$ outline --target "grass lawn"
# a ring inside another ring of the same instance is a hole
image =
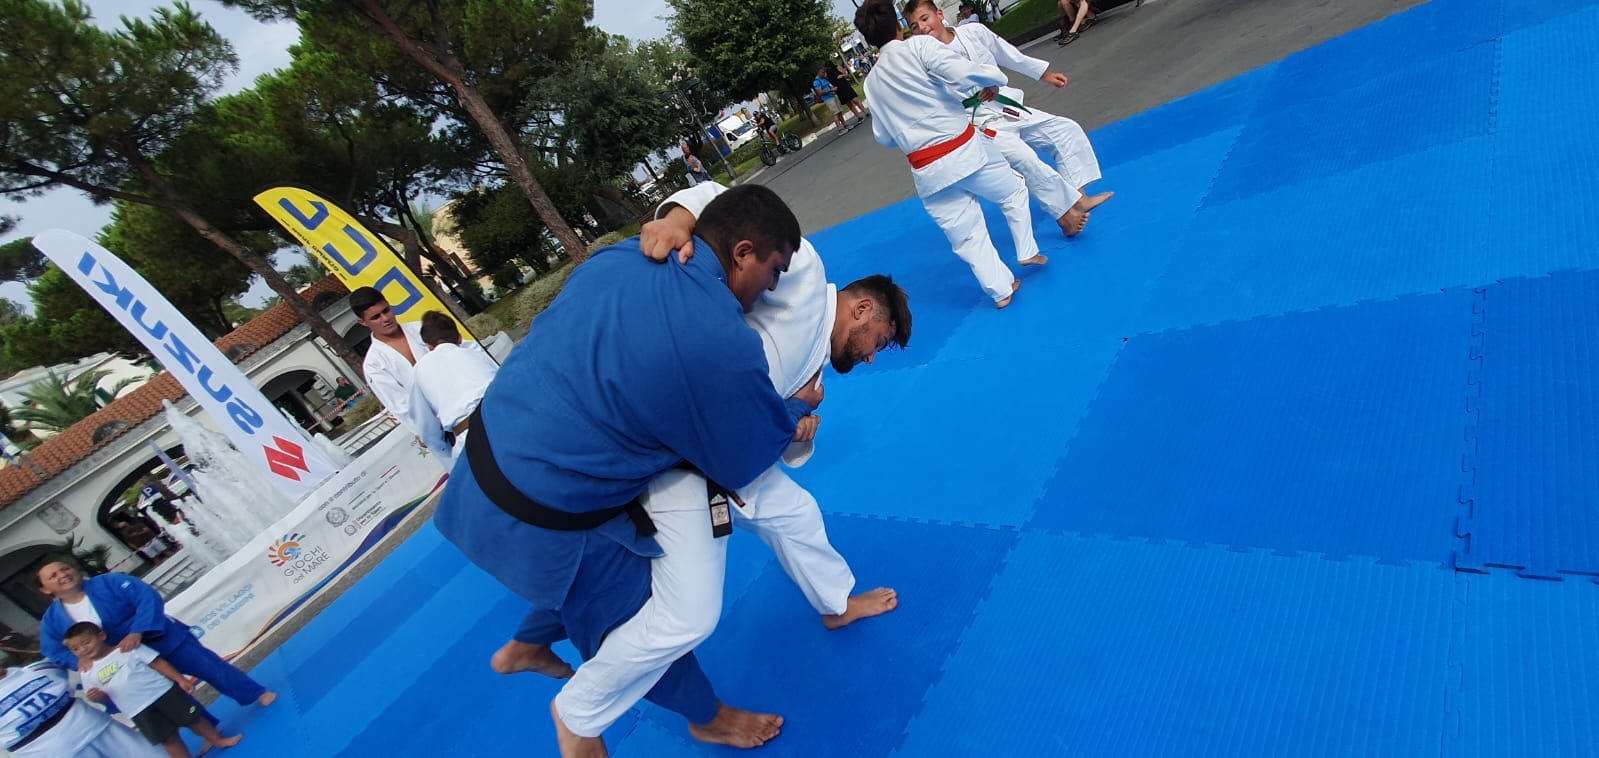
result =
[[[489,306],[485,312],[469,319],[469,327],[482,338],[501,330],[508,332],[514,338],[519,339],[525,335],[533,319],[549,305],[559,292],[573,269],[571,263],[567,262],[531,282],[525,284]]]
[[[998,35],[1007,39],[1026,32],[1050,22],[1058,20],[1060,13],[1056,0],[1023,0],[998,20],[990,24],[990,29]]]

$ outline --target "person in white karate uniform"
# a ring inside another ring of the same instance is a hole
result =
[[[901,41],[898,17],[890,0],[862,3],[854,23],[868,43],[879,47],[879,58],[864,84],[874,111],[873,136],[881,144],[903,150],[912,166],[914,184],[929,214],[943,230],[956,254],[969,265],[983,289],[1001,309],[1009,305],[1020,283],[1001,260],[987,230],[979,198],[999,203],[1015,241],[1018,261],[1023,265],[1040,265],[1047,262],[1034,238],[1026,183],[1011,169],[987,133],[976,130],[961,103],[951,97],[950,88],[974,94],[985,88],[1006,83],[1006,76],[995,66],[964,60],[933,38],[920,35]]]
[[[429,349],[420,335],[420,322],[400,323],[392,307],[380,292],[370,287],[360,287],[350,293],[348,301],[358,323],[370,330],[372,339],[363,362],[363,374],[369,389],[391,415],[402,423],[410,425],[410,400],[415,364]],[[477,341],[467,340],[462,344],[468,349],[482,351]]]
[[[113,720],[105,711],[77,699],[72,692],[68,671],[47,660],[25,666],[0,668],[0,748],[20,758],[166,758],[168,752],[160,746],[151,744],[137,732]]]
[[[713,535],[705,479],[693,471],[671,471],[653,481],[642,501],[655,525],[663,557],[652,560],[651,598],[636,615],[608,634],[596,655],[580,666],[555,699],[556,710],[567,729],[584,738],[599,735],[643,696],[671,663],[710,636],[720,618],[726,554],[726,541]],[[774,387],[786,397],[819,380],[824,364],[843,374],[890,345],[906,346],[912,320],[904,292],[885,275],[870,276],[839,290],[827,282],[823,263],[810,243],[802,238],[787,271],[745,316],[761,337]],[[851,596],[856,579],[842,556],[830,545],[816,500],[776,464],[739,491],[730,508],[731,522],[760,536],[830,630],[897,608],[897,593],[884,587]],[[727,188],[706,182],[670,196],[640,233],[643,252],[661,261],[675,251],[689,254],[694,221],[707,204]],[[800,435],[782,458],[789,465],[800,465],[811,456],[811,435]]]
[[[1057,222],[1068,237],[1080,233],[1088,221],[1090,212],[1115,194],[1109,192],[1086,196],[1087,185],[1101,178],[1098,161],[1085,132],[1077,122],[1024,105],[1023,91],[1008,86],[984,91],[976,115],[978,124],[995,131],[995,143],[1012,167],[1024,177],[1034,200],[1057,218]],[[904,6],[904,16],[918,34],[927,34],[970,61],[1009,69],[1061,89],[1070,82],[1066,74],[1048,71],[1048,62],[1027,56],[983,25],[946,26],[944,12],[931,0],[908,0]],[[1054,169],[1039,159],[1039,151],[1051,156],[1057,163]]]
[[[478,406],[485,391],[497,372],[499,366],[484,351],[465,347],[455,320],[441,311],[429,311],[421,318],[419,333],[428,350],[415,364],[408,406],[409,422],[427,448],[438,456],[445,470],[449,471],[464,449],[469,417]]]

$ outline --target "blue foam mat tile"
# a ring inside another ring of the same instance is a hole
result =
[[[1507,8],[1502,21],[1502,30],[1507,34],[1524,28],[1543,25],[1552,21],[1561,21],[1564,16],[1590,9],[1599,4],[1592,0],[1548,0],[1540,3],[1515,5],[1513,10]]]
[[[935,678],[1017,536],[1015,532],[953,526],[829,516],[830,541],[849,560],[861,591],[883,585],[898,590],[900,608],[882,617],[864,620],[837,632],[825,632],[816,613],[778,567],[772,565],[721,622],[716,634],[697,650],[720,698],[729,704],[785,716],[782,736],[759,749],[764,756],[886,755],[920,704],[922,694]],[[670,734],[686,734],[682,718],[648,707],[643,714]],[[743,751],[705,746],[706,755],[746,755]],[[949,571],[951,559],[958,555],[960,571]]]
[[[1450,573],[1435,567],[1389,566],[1025,532],[895,755],[1406,756],[1435,754],[1443,737],[1443,703],[1451,598]]]
[[[681,723],[671,727],[664,721],[659,721],[649,718],[638,719],[633,731],[610,748],[613,758],[671,758],[675,757],[694,758],[705,755],[712,748],[693,741]]]
[[[1591,70],[1599,61],[1599,6],[1591,6],[1557,19],[1521,28],[1505,34],[1501,42],[1501,75],[1498,90],[1499,121],[1504,135],[1515,138],[1528,130],[1536,132],[1572,125],[1591,128],[1597,117],[1592,107],[1599,96],[1599,84],[1590,77],[1550,75],[1559,70]]]
[[[1557,758],[1595,755],[1599,748],[1599,729],[1593,716],[1595,702],[1599,702],[1599,640],[1599,588],[1588,582],[1534,582],[1507,574],[1459,574],[1451,657],[1457,679],[1449,693],[1449,709],[1457,728],[1446,732],[1442,755],[1463,758]]]
[[[884,419],[881,437],[850,447],[846,464],[812,472],[808,466],[795,472],[795,478],[810,489],[825,512],[1017,526],[1026,522],[1078,419],[1093,396],[1121,341],[1109,340],[1077,347],[1041,350],[1024,361],[986,360],[936,363],[928,367]],[[1042,383],[1029,378],[1049,377]]]
[[[1236,127],[1251,117],[1260,98],[1270,84],[1277,63],[1271,63],[1176,100],[1095,130],[1089,135],[1102,166],[1129,162],[1211,133]]]
[[[1451,292],[1135,337],[1123,347],[1040,503],[1030,527],[1199,541],[1230,545],[1448,563],[1455,546],[1466,359],[1471,343],[1472,293]]]
[[[1219,205],[1285,186],[1417,152],[1439,144],[1490,134],[1493,126],[1493,85],[1497,55],[1496,44],[1471,48],[1396,71],[1392,75],[1361,83],[1322,98],[1275,110],[1261,108],[1260,115],[1247,123],[1206,199],[1206,206]],[[1390,128],[1396,122],[1408,125],[1402,129]]]
[[[1567,573],[1599,574],[1599,515],[1592,510],[1593,493],[1599,492],[1599,467],[1594,464],[1593,451],[1599,449],[1599,341],[1599,272],[1591,271],[1508,281],[1485,288],[1480,409],[1477,424],[1477,483],[1470,525],[1470,558],[1477,565],[1521,567],[1531,574],[1550,576]]]
[[[1485,137],[1445,145],[1201,211],[1175,245],[1170,261],[1141,316],[1139,329],[1149,331],[1253,317],[1478,284],[1484,280],[1494,199],[1482,190],[1492,174],[1482,157],[1493,149]],[[1387,188],[1382,192],[1371,192],[1373,185]]]

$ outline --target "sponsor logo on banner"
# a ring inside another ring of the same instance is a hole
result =
[[[328,523],[333,526],[339,526],[345,523],[348,519],[348,513],[342,508],[336,506],[329,509],[325,514],[325,518]]]
[[[367,286],[378,290],[390,304],[398,321],[404,323],[418,322],[425,312],[436,310],[455,318],[453,314],[382,238],[372,232],[339,206],[307,189],[291,186],[278,186],[254,196],[254,201],[302,244],[349,289]],[[457,325],[464,338],[476,339],[465,324],[457,320]]]
[[[88,239],[63,230],[49,230],[33,238],[33,245],[56,264],[151,351],[211,417],[235,447],[261,469],[268,472],[272,481],[293,501],[299,501],[335,472],[337,468],[305,437],[302,431],[282,416],[241,371],[190,323],[173,305],[121,259]]]
[[[290,533],[273,542],[268,551],[268,557],[272,565],[281,569],[283,576],[290,578],[294,584],[301,582],[330,560],[331,555],[321,547],[306,543],[304,535],[297,533]]]

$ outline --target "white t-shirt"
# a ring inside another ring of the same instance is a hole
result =
[[[141,645],[129,654],[114,649],[104,657],[95,661],[90,671],[83,675],[83,683],[86,688],[99,688],[107,694],[120,710],[131,715],[140,713],[170,689],[175,683],[149,666],[159,656],[150,647]]]
[[[74,622],[89,622],[99,626],[103,626],[99,614],[89,599],[86,595],[82,600],[75,603],[67,603],[63,601],[63,608]]]

